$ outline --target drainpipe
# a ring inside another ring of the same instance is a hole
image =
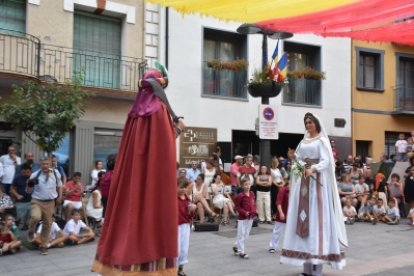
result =
[[[169,25],[169,7],[166,7],[165,18],[165,66],[168,70],[169,65],[168,61],[169,61]]]

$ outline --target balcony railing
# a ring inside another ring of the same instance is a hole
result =
[[[222,70],[214,70],[206,66],[203,70],[203,95],[208,96],[213,96],[233,98],[243,99],[247,99],[247,91],[246,87],[247,77],[247,71],[245,70],[238,71]]]
[[[395,106],[394,111],[400,113],[413,113],[414,115],[414,87],[410,87],[400,86],[395,88]]]
[[[114,55],[90,51],[81,50],[45,44],[42,44],[39,39],[31,35],[8,31],[0,30],[0,72],[4,72],[22,74],[38,78],[53,80],[59,83],[70,83],[76,78],[80,78],[83,86],[131,91],[137,91],[138,87],[138,81],[142,76],[146,67],[146,62],[144,59]]]
[[[321,106],[321,80],[298,79],[296,80],[290,80],[289,84],[284,87],[283,99],[283,103],[287,104],[308,105],[312,105]]]

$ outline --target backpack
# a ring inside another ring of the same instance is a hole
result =
[[[32,180],[38,180],[38,179],[40,176],[42,172],[42,170],[39,170],[34,179]],[[58,179],[55,169],[53,169],[53,171],[55,178],[56,182],[56,186],[58,186]]]

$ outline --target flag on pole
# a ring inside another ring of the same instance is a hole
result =
[[[284,53],[278,63],[279,75],[278,80],[280,81],[284,81],[286,79],[287,73],[287,57],[286,53]]]
[[[272,55],[272,59],[271,66],[271,68],[273,63],[273,66],[274,64],[273,69],[269,68],[273,71],[271,71],[273,76],[277,76],[278,74],[278,48],[279,40],[278,40],[274,51]]]

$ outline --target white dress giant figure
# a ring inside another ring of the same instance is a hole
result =
[[[305,136],[298,146],[295,153],[290,152],[298,162],[302,161],[306,163],[306,171],[302,177],[292,171],[291,176],[291,188],[284,243],[281,255],[281,263],[304,266],[303,275],[322,275],[322,264],[326,263],[331,265],[333,269],[342,269],[345,265],[343,248],[348,246],[342,211],[334,171],[334,162],[329,140],[318,118],[310,113],[307,113],[304,118],[306,130]]]

